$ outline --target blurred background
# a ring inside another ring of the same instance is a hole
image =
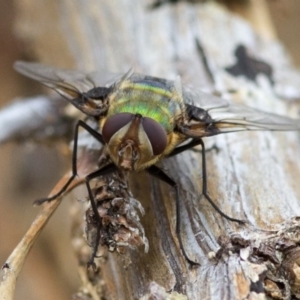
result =
[[[0,146],[0,166],[1,172],[0,179],[0,264],[2,265],[11,252],[20,240],[34,219],[39,209],[32,206],[33,200],[46,196],[55,184],[71,165],[70,160],[62,156],[56,147],[37,146],[29,143],[27,144],[6,144]],[[72,252],[69,235],[70,225],[68,218],[70,202],[67,198],[58,209],[31,252],[23,269],[17,285],[16,299],[36,299],[51,300],[70,299],[72,294],[77,290],[79,282],[76,273],[76,262]],[[15,98],[39,94],[43,92],[40,86],[17,74],[12,67],[13,62],[24,57],[24,46],[14,33],[14,20],[16,16],[13,1],[0,0],[0,91],[0,109]],[[294,61],[296,66],[300,67],[300,0],[269,0],[268,4],[271,16],[279,38],[286,47]],[[46,289],[54,293],[45,293]]]
[[[30,143],[22,144],[14,144],[10,143],[0,146],[0,167],[1,171],[0,196],[0,264],[2,265],[20,240],[35,218],[40,208],[32,206],[32,202],[36,199],[47,196],[49,192],[70,166],[70,160],[62,156],[56,147],[49,147]],[[42,299],[47,300],[54,299],[58,300],[65,299],[70,299],[72,294],[77,290],[79,283],[76,271],[76,261],[72,251],[70,236],[70,223],[68,218],[70,202],[66,200],[62,204],[46,227],[30,254],[18,281],[15,299]],[[39,94],[43,92],[41,86],[29,80],[15,72],[12,67],[15,60],[24,59],[24,46],[14,33],[14,23],[15,13],[13,1],[0,0],[0,86],[1,91],[0,98],[0,107],[4,106],[15,98]]]

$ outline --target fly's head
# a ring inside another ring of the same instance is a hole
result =
[[[152,164],[156,161],[160,154],[162,154],[166,148],[168,143],[167,134],[163,127],[157,122],[151,118],[145,117],[139,114],[125,113],[118,113],[111,116],[106,119],[102,128],[102,135],[104,140],[107,145],[108,151],[113,162],[121,169],[131,171],[139,171]]]

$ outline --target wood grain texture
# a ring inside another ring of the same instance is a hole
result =
[[[299,133],[246,132],[229,134],[207,139],[207,146],[215,143],[220,150],[207,152],[209,194],[226,214],[250,222],[245,226],[239,226],[226,220],[216,213],[205,199],[201,199],[201,155],[191,150],[163,162],[163,168],[181,187],[182,234],[185,248],[190,258],[200,263],[200,267],[191,269],[181,254],[175,232],[175,194],[170,188],[145,174],[133,175],[130,179],[130,186],[135,198],[141,201],[146,213],[142,220],[150,246],[149,254],[144,253],[142,249],[130,250],[124,255],[109,254],[106,263],[100,266],[100,278],[94,284],[102,284],[100,290],[106,299],[151,299],[157,290],[155,283],[163,289],[156,293],[179,292],[172,299],[219,299],[257,299],[271,293],[262,288],[271,265],[276,269],[283,264],[284,252],[280,252],[281,258],[278,262],[261,247],[269,243],[274,251],[278,242],[291,243],[297,248],[299,219],[294,218],[300,214],[299,198],[300,194],[300,146]],[[147,1],[139,0],[42,1],[27,1],[16,1],[20,15],[17,21],[17,30],[34,52],[33,57],[42,62],[62,67],[75,66],[81,69],[124,72],[133,66],[137,72],[171,79],[180,74],[184,83],[211,91],[215,89],[224,94],[229,90],[236,90],[233,100],[268,111],[296,117],[298,108],[297,104],[279,99],[278,95],[288,96],[285,87],[287,72],[295,72],[279,43],[259,37],[245,21],[215,3],[199,4],[180,3],[171,6],[166,5],[154,11],[147,10]],[[276,85],[272,86],[266,77],[260,75],[255,83],[242,77],[236,78],[225,72],[224,68],[236,62],[233,53],[238,44],[244,44],[253,55],[273,66]],[[197,50],[196,39],[200,41],[208,61],[214,82],[209,75]],[[288,289],[279,290],[283,298]],[[289,281],[290,290],[293,284]]]

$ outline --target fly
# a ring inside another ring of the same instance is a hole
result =
[[[98,121],[99,130],[95,130],[82,120],[78,121],[75,128],[72,162],[72,175],[63,188],[54,196],[38,200],[34,203],[41,204],[47,201],[51,201],[62,195],[77,174],[76,164],[78,135],[79,127],[83,128],[104,146],[103,150],[112,161],[86,177],[86,184],[93,211],[96,219],[100,222],[100,218],[90,185],[92,179],[112,173],[118,170],[134,172],[145,171],[170,185],[176,192],[176,231],[183,254],[188,262],[192,265],[199,264],[189,259],[184,249],[180,233],[179,187],[175,181],[155,164],[164,158],[173,156],[198,145],[202,146],[202,194],[207,199],[217,212],[230,221],[244,223],[240,220],[228,216],[220,210],[210,197],[207,190],[207,180],[205,150],[205,146],[202,138],[229,132],[252,130],[286,131],[291,130],[300,130],[300,122],[290,118],[268,113],[240,105],[230,104],[224,99],[182,87],[179,77],[174,81],[133,73],[132,70],[117,78],[97,72],[89,74],[73,70],[59,69],[38,64],[19,61],[15,63],[15,69],[22,74],[40,82],[56,91],[82,112]],[[97,252],[98,242],[89,261],[92,265]],[[100,238],[98,231],[97,242]]]

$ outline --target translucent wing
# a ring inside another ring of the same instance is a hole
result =
[[[213,111],[209,114],[213,117],[213,123],[218,127],[220,131],[225,132],[237,131],[242,130],[275,130],[279,131],[300,130],[300,121],[296,119],[265,112],[244,106],[234,105],[229,105],[226,110],[222,111]]]
[[[74,98],[78,96],[78,94],[85,93],[96,87],[107,87],[111,85],[122,77],[122,75],[110,73],[96,72],[87,73],[75,70],[62,69],[44,65],[43,64],[20,61],[18,61],[14,64],[14,68],[20,73],[28,77],[38,81],[51,88],[55,90],[60,94],[65,97],[70,98]]]
[[[265,112],[242,105],[232,104],[226,100],[212,95],[206,94],[200,91],[190,91],[187,89],[183,89],[183,95],[185,103],[189,108],[190,114],[193,115],[186,131],[187,134],[194,137],[208,136],[228,132],[248,130],[272,130],[281,131],[300,130],[300,120],[293,119],[275,114]],[[199,114],[199,118],[197,118],[197,113]]]
[[[112,85],[116,83],[129,74],[122,75],[110,73],[95,72],[91,73],[85,73],[80,71],[74,70],[61,69],[52,67],[37,63],[33,63],[18,61],[14,65],[15,70],[28,77],[38,81],[47,86],[53,89],[84,113],[91,116],[98,116],[105,113],[108,108],[107,95],[112,91]]]

